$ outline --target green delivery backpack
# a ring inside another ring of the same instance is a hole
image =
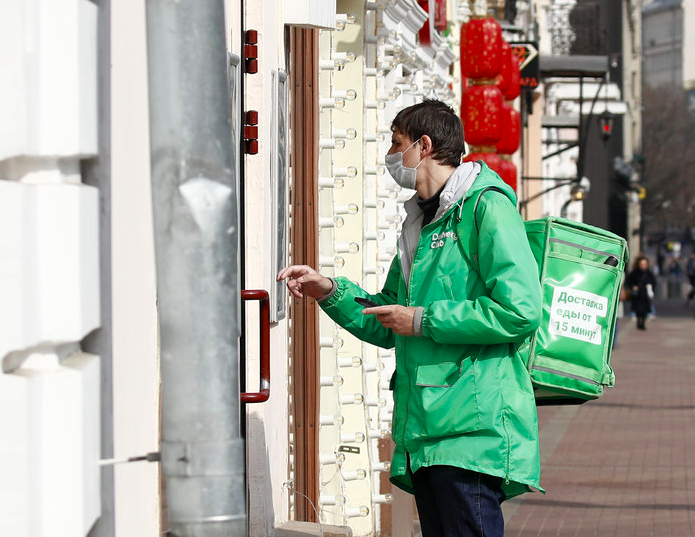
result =
[[[526,362],[534,388],[537,405],[580,404],[601,396],[605,387],[614,387],[615,379],[610,361],[621,283],[628,257],[627,242],[617,235],[593,226],[558,217],[549,217],[525,222],[527,236],[534,256],[538,264],[542,293],[542,313],[540,327],[519,349]],[[499,190],[495,186],[482,191],[478,199],[487,190]]]

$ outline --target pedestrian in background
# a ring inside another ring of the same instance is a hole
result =
[[[669,259],[668,270],[669,276],[675,279],[680,279],[683,275],[683,268],[681,264],[681,260],[679,254],[675,254]]]
[[[631,307],[637,319],[637,328],[641,330],[646,330],[645,320],[647,315],[651,310],[656,287],[656,279],[649,267],[649,262],[647,258],[642,255],[638,256],[633,265],[633,269],[628,275],[626,279],[625,285],[630,291]]]
[[[658,244],[656,255],[658,275],[662,276],[665,274],[664,270],[665,254],[664,252],[665,248],[662,242]]]
[[[693,250],[687,263],[686,268],[686,273],[689,283],[691,287],[687,296],[686,307],[688,306],[690,302],[695,298],[695,250]]]
[[[392,145],[385,159],[387,170],[400,186],[418,191],[405,205],[407,217],[403,224],[398,249],[381,292],[371,295],[346,277],[326,278],[309,266],[290,266],[279,272],[278,281],[287,278],[289,291],[296,297],[312,296],[333,320],[360,339],[379,346],[396,349],[396,370],[390,382],[394,391],[393,438],[395,444],[390,479],[393,484],[415,495],[423,537],[502,537],[504,529],[501,501],[534,488],[539,490],[540,464],[536,407],[530,377],[517,348],[539,325],[541,313],[541,292],[537,269],[512,190],[483,161],[460,163],[464,148],[462,121],[450,107],[439,101],[427,100],[400,111],[392,123]],[[502,190],[485,193],[489,186]]]
[[[670,299],[682,299],[683,295],[683,281],[684,272],[680,257],[680,244],[677,243],[679,247],[674,249],[674,253],[670,258],[667,268],[668,272],[667,287],[667,297]]]

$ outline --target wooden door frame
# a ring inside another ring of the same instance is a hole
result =
[[[292,179],[290,198],[292,206],[291,227],[291,264],[303,264],[318,268],[318,154],[319,138],[318,47],[319,35],[317,29],[290,27],[290,44],[289,61],[291,131],[290,156]],[[319,370],[320,360],[318,306],[313,299],[297,299],[293,297],[291,301],[291,382],[292,404],[290,411],[293,416],[294,490],[306,495],[313,504],[318,506],[319,490],[318,424],[319,420]],[[301,494],[295,495],[295,520],[318,522],[313,508]]]

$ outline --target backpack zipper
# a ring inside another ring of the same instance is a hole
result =
[[[533,365],[531,369],[553,374],[559,376],[581,381],[586,383],[595,385],[600,387],[600,383],[591,379],[572,374],[546,367]]]
[[[555,238],[551,238],[548,242],[562,244],[573,247],[593,253],[598,255],[611,256],[615,257],[615,254],[607,252],[594,249],[583,245],[560,239]]]

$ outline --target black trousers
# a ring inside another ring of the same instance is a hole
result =
[[[416,501],[423,537],[504,537],[504,521],[501,508],[504,495],[501,489],[503,479],[451,466],[438,465],[421,468],[412,475]]]

